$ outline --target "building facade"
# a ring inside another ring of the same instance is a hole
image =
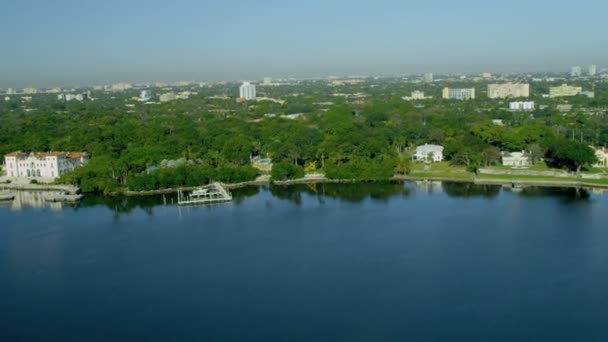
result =
[[[590,146],[595,152],[595,154],[597,159],[597,163],[593,165],[594,167],[599,168],[608,168],[608,149],[603,147],[598,147]]]
[[[563,84],[563,85],[556,87],[551,87],[550,90],[549,97],[553,98],[558,97],[566,97],[579,95],[582,91],[582,87],[570,86]]]
[[[425,73],[424,76],[424,81],[427,83],[432,83],[434,78],[433,75],[433,73]]]
[[[88,163],[89,157],[87,153],[81,152],[33,152],[29,153],[19,152],[14,152],[5,155],[5,161],[6,173],[8,177],[19,178],[43,178],[54,179],[59,177],[65,173],[73,170]]]
[[[446,99],[451,99],[462,100],[475,99],[475,88],[464,88],[462,89],[448,88],[447,87],[443,89],[443,98]]]
[[[240,86],[239,91],[239,97],[248,100],[252,100],[256,98],[256,89],[255,85],[254,85],[249,82],[245,82]]]
[[[412,157],[413,160],[423,161],[427,161],[432,155],[432,162],[441,162],[443,159],[443,153],[444,147],[437,145],[432,145],[426,144],[416,147],[416,151]]]
[[[573,77],[577,77],[581,76],[582,72],[582,70],[580,66],[575,66],[571,68],[571,76]]]
[[[527,83],[508,83],[504,84],[488,84],[488,96],[490,99],[507,98],[511,97],[514,98],[525,97],[529,97],[530,93],[530,85]]]
[[[528,153],[524,151],[520,152],[501,152],[502,158],[502,163],[504,166],[519,167],[529,166],[533,164]]]
[[[520,101],[516,102],[510,102],[509,107],[510,110],[515,111],[519,111],[534,110],[535,108],[535,102],[531,101]]]

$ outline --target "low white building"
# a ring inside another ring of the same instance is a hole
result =
[[[598,162],[592,166],[599,168],[608,168],[608,149],[603,147],[598,147],[590,146],[595,152]]]
[[[443,153],[444,147],[437,145],[432,145],[426,144],[417,147],[414,155],[413,153],[412,159],[420,161],[424,161],[428,160],[431,155],[432,157],[432,162],[441,162],[443,159]]]
[[[532,163],[531,159],[528,153],[524,151],[520,152],[510,152],[504,151],[501,153],[502,157],[502,164],[505,166],[517,167],[530,166]]]
[[[59,177],[65,173],[73,170],[78,167],[85,165],[89,160],[88,154],[83,152],[36,152],[26,153],[18,151],[5,155],[6,176],[13,178],[41,178],[54,179]]]
[[[401,98],[407,101],[416,100],[424,100],[433,98],[431,97],[426,97],[424,92],[420,91],[413,91],[410,97],[403,97]]]
[[[510,102],[509,107],[510,110],[515,111],[524,111],[533,110],[535,109],[535,105],[534,101],[519,101],[515,102]]]

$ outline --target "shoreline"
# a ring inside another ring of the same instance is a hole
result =
[[[228,189],[236,189],[248,186],[276,185],[281,186],[286,186],[302,184],[332,184],[343,183],[376,182],[411,181],[437,181],[459,183],[467,183],[479,185],[491,185],[502,186],[509,185],[514,188],[521,187],[550,187],[573,188],[596,189],[608,189],[608,184],[600,184],[581,181],[563,180],[531,180],[514,177],[511,179],[500,179],[484,178],[483,175],[468,179],[455,177],[444,177],[394,176],[389,179],[383,180],[332,179],[317,176],[313,177],[306,177],[298,179],[281,181],[272,181],[268,178],[239,183],[221,183]],[[180,190],[185,191],[191,191],[199,187],[183,187],[175,189],[168,189],[145,191],[138,192],[132,191],[127,191],[123,193],[114,193],[110,195],[143,196],[169,194],[176,193]]]
[[[481,185],[509,186],[513,188],[536,187],[552,187],[594,189],[608,189],[608,183],[604,184],[568,179],[526,179],[521,177],[499,178],[486,174],[475,176],[469,178],[444,176],[434,176],[398,175],[385,180],[332,179],[316,174],[297,179],[281,181],[271,181],[269,176],[261,176],[254,180],[240,183],[220,183],[229,190],[252,186],[274,185],[285,186],[304,184],[326,184],[370,182],[413,181],[435,181],[459,183],[467,183]],[[71,194],[80,194],[80,189],[74,186],[58,184],[53,185],[45,184],[0,184],[0,190],[33,191],[62,191]],[[195,186],[142,191],[129,191],[108,193],[107,196],[125,196],[129,197],[174,194],[180,191],[192,191],[201,186]]]

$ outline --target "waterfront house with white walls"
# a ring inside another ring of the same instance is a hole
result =
[[[55,179],[66,173],[86,164],[89,160],[89,155],[84,152],[25,152],[17,151],[5,155],[5,160],[6,176],[10,178],[34,178]]]
[[[444,148],[442,146],[436,145],[425,144],[417,147],[415,153],[412,157],[412,159],[420,161],[427,161],[430,155],[432,157],[432,162],[441,162],[443,159],[443,152]]]

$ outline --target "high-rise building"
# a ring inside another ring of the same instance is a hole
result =
[[[597,66],[595,65],[591,65],[588,70],[589,77],[590,76],[595,76],[597,72]]]
[[[9,88],[6,90],[6,94],[9,95],[13,95],[15,94],[15,90],[13,88]]]
[[[549,97],[553,98],[556,97],[561,97],[574,96],[579,95],[582,91],[582,87],[569,86],[565,84],[562,85],[557,87],[551,87]]]
[[[240,86],[239,90],[240,94],[240,98],[243,98],[247,100],[251,100],[256,98],[256,89],[255,85],[254,85],[249,82],[245,82]]]
[[[514,97],[512,98],[525,97],[529,97],[529,92],[530,86],[526,83],[507,83],[503,84],[488,84],[488,98],[492,99]]]
[[[581,76],[582,72],[582,70],[580,66],[575,66],[571,68],[571,76],[573,77],[577,77]]]
[[[447,88],[447,87],[443,89],[443,98],[446,99],[467,100],[470,99],[475,99],[475,88],[467,88],[459,89]]]
[[[425,73],[424,76],[424,81],[427,83],[432,83],[433,81],[433,73]]]

